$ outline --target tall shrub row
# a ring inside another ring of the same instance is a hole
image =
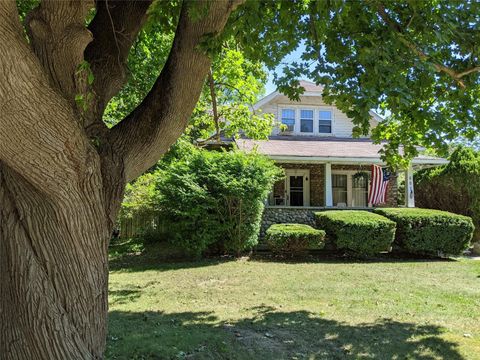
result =
[[[317,228],[325,230],[329,240],[334,247],[358,255],[372,255],[394,249],[414,254],[425,255],[459,255],[469,247],[474,228],[471,218],[465,216],[437,210],[412,208],[377,208],[372,212],[353,210],[327,211],[315,213]]]
[[[441,167],[426,169],[417,172],[414,177],[415,183],[415,189],[416,205],[423,208],[429,208],[447,211],[468,216],[473,219],[476,229],[474,236],[474,242],[480,243],[480,153],[470,148],[460,147],[451,154],[449,164]],[[478,251],[480,251],[478,244]]]

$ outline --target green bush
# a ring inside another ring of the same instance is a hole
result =
[[[324,247],[325,231],[315,229],[308,225],[300,224],[275,224],[270,226],[266,233],[265,240],[270,250],[275,253],[281,253],[291,255],[298,255],[303,253],[310,249],[320,249]]]
[[[470,148],[459,147],[449,157],[450,162],[446,165],[440,167],[424,169],[416,172],[414,177],[415,185],[415,201],[417,206],[421,208],[427,208],[447,211],[471,217],[476,228],[474,232],[474,240],[480,244],[480,152],[474,150]]]
[[[413,208],[383,208],[374,210],[376,213],[384,216],[394,221],[397,225],[395,244],[404,250],[415,254],[437,255],[441,253],[445,255],[458,255],[468,248],[474,231],[474,226],[471,218],[465,216],[437,210]]]
[[[149,226],[143,229],[142,229],[141,233],[140,238],[142,238],[146,244],[150,244],[169,241],[168,240],[169,238],[169,234],[165,230],[163,227],[156,225],[158,226]]]
[[[317,227],[325,230],[327,234],[337,249],[342,249],[360,255],[371,255],[390,250],[395,237],[395,223],[380,215],[365,211],[351,210],[334,210],[315,213]]]
[[[257,244],[261,218],[264,206],[264,200],[275,183],[281,176],[281,170],[269,159],[259,154],[236,151],[207,151],[191,146],[190,151],[179,158],[170,159],[168,164],[162,168],[157,182],[158,200],[157,204],[166,228],[169,230],[171,241],[191,254],[200,255],[210,247],[230,253],[238,254],[242,251],[251,248]]]

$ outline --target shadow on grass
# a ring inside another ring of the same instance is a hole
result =
[[[110,326],[107,355],[107,359],[163,359],[178,358],[201,359],[340,359],[348,358],[385,359],[428,359],[441,358],[453,360],[464,359],[457,350],[458,344],[441,339],[442,328],[432,325],[421,325],[413,323],[405,323],[384,319],[371,323],[353,325],[323,318],[319,316],[305,311],[288,312],[274,312],[272,308],[262,306],[250,309],[255,316],[228,323],[220,321],[211,313],[201,312],[164,313],[158,312],[132,313],[115,311],[111,312],[109,320]]]
[[[125,304],[130,302],[134,302],[136,300],[141,296],[142,292],[140,288],[138,289],[132,289],[114,290],[110,290],[109,293],[109,301],[112,305],[116,305]]]
[[[266,262],[285,263],[343,263],[347,264],[354,263],[363,263],[367,264],[374,263],[411,263],[434,262],[454,262],[458,260],[450,258],[441,258],[435,257],[417,256],[410,254],[402,254],[396,253],[380,254],[376,256],[364,257],[357,257],[336,251],[325,251],[321,250],[299,257],[276,255],[266,251],[254,253],[250,258],[250,260]]]
[[[182,251],[166,243],[145,244],[140,240],[133,239],[110,247],[110,270],[116,271],[121,270],[127,272],[133,272],[150,270],[165,271],[188,268],[192,268],[216,265],[227,262],[237,260],[232,256],[215,256],[198,259],[186,257]],[[456,261],[455,259],[434,257],[416,256],[411,254],[399,253],[379,254],[378,256],[365,258],[348,256],[341,252],[335,251],[315,251],[300,257],[292,257],[275,255],[267,251],[257,251],[248,256],[249,260],[266,262],[287,263],[363,263],[367,264],[372,263],[406,263],[429,262],[449,262]]]
[[[127,272],[134,272],[150,270],[163,271],[167,271],[188,268],[192,268],[216,265],[229,261],[235,260],[231,257],[221,257],[207,258],[196,260],[192,257],[188,257],[178,249],[173,247],[166,243],[148,244],[144,244],[140,241],[133,240],[119,245],[114,245],[110,247],[110,255],[109,264],[110,270],[115,271],[121,270]]]

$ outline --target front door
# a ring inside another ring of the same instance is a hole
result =
[[[309,206],[309,170],[296,170],[292,169],[290,170],[286,170],[286,200],[287,205],[292,206]]]

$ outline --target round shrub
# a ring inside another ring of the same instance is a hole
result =
[[[266,233],[265,240],[270,250],[275,253],[279,253],[289,255],[300,255],[310,249],[320,249],[324,247],[325,231],[315,229],[308,225],[300,224],[275,224],[270,226]]]
[[[317,227],[324,229],[336,248],[346,250],[355,254],[365,256],[387,251],[390,251],[395,235],[395,223],[380,215],[365,211],[353,210],[334,210],[315,213]]]
[[[474,226],[471,218],[465,216],[437,210],[413,208],[381,208],[374,211],[396,222],[397,226],[397,230],[395,242],[400,248],[411,253],[437,256],[440,253],[446,255],[459,255],[469,247],[474,230]]]
[[[246,153],[239,151],[208,151],[191,146],[189,153],[173,159],[161,171],[156,184],[158,195],[157,205],[163,221],[168,231],[170,241],[192,254],[199,255],[213,248],[223,252],[237,254],[251,248],[257,244],[264,201],[274,184],[280,177],[282,173],[272,160],[255,153]]]

